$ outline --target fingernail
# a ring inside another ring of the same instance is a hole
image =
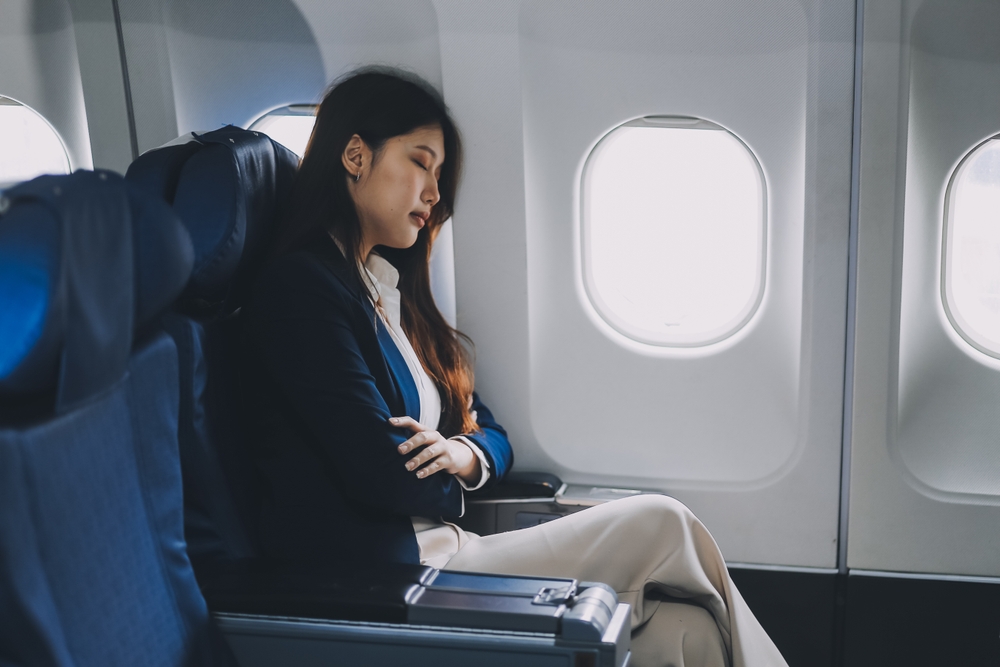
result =
[[[413,470],[414,466],[412,463],[406,463],[405,466],[407,470]]]
[[[392,417],[388,420],[393,423],[398,423],[398,418]]]
[[[398,447],[398,451],[405,454],[408,450],[407,446],[405,445],[401,445]]]
[[[419,478],[423,478],[426,474],[426,472],[422,470],[417,473],[417,477]]]

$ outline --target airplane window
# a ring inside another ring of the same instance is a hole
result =
[[[944,308],[957,331],[974,346],[992,356],[1000,357],[1000,137],[994,137],[972,150],[957,167],[948,187],[943,258]]]
[[[316,105],[290,105],[270,112],[253,122],[248,129],[262,132],[295,153],[301,158],[304,153],[315,122]]]
[[[749,148],[733,134],[718,125],[698,119],[649,117],[622,125],[603,137],[585,162],[582,189],[582,269],[587,294],[599,315],[620,333],[650,345],[686,347],[708,345],[732,335],[750,320],[760,301],[764,282],[766,196],[763,172]]]
[[[29,107],[9,98],[0,96],[0,189],[31,179],[43,174],[68,174],[71,170],[68,154],[59,136],[43,117]]]

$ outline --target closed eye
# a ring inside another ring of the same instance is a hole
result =
[[[422,169],[425,171],[429,170],[427,166],[426,166],[418,160],[414,159],[412,161]]]

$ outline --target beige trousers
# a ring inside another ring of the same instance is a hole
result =
[[[632,605],[632,667],[707,667],[711,666],[756,667],[787,666],[731,580],[719,548],[705,526],[680,501],[661,495],[644,495],[613,501],[531,528],[482,537],[473,536],[447,563],[447,569],[529,576],[566,577],[606,583],[616,590],[621,600]]]

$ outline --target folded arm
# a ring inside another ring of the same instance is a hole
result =
[[[404,515],[458,517],[462,510],[462,488],[451,475],[433,475],[420,479],[403,467],[398,448],[413,432],[390,424],[391,412],[382,394],[392,387],[381,387],[365,359],[382,359],[374,335],[369,342],[356,329],[372,325],[344,287],[325,272],[322,266],[286,263],[279,271],[272,271],[267,285],[257,293],[249,326],[249,343],[268,373],[311,434],[342,491],[354,501],[376,509]]]

